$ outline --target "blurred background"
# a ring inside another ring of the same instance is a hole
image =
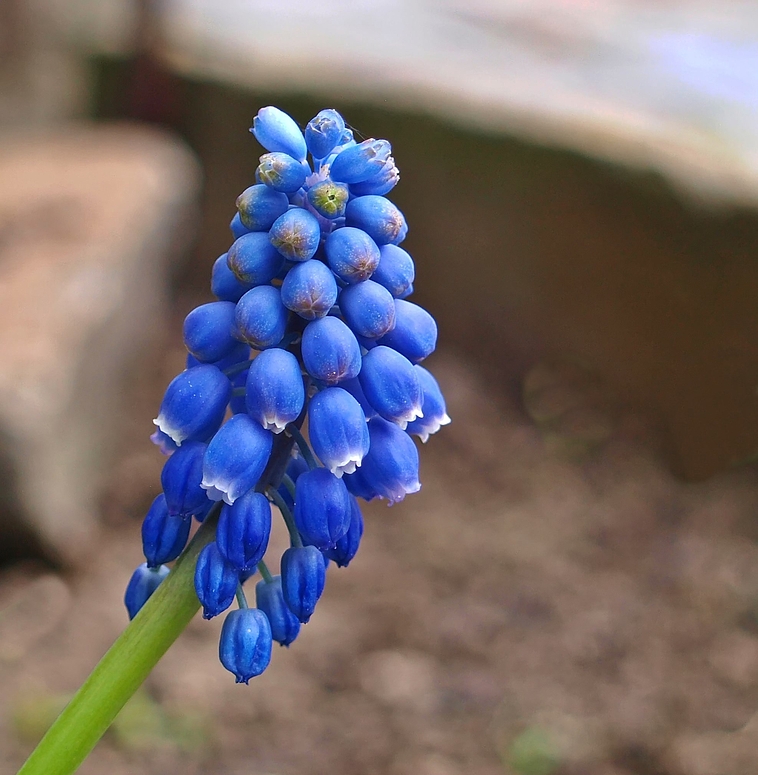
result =
[[[406,246],[417,263],[416,297],[440,322],[440,348],[429,361],[446,394],[453,423],[421,449],[423,491],[392,508],[370,504],[362,549],[348,570],[332,570],[316,615],[291,649],[277,649],[270,669],[248,687],[237,686],[217,661],[218,622],[193,621],[81,770],[85,773],[217,773],[225,775],[742,775],[758,767],[758,7],[739,0],[319,0],[0,0],[0,773],[11,775],[126,622],[121,595],[140,557],[139,522],[160,487],[161,454],[147,441],[165,385],[184,365],[180,323],[191,308],[210,299],[210,267],[228,247],[235,197],[252,182],[260,149],[247,130],[259,107],[275,103],[304,124],[323,107],[336,107],[362,135],[389,138],[403,179],[392,195],[410,222]]]

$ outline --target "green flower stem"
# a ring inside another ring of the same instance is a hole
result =
[[[169,574],[105,655],[23,765],[18,775],[69,775],[75,771],[100,739],[121,709],[143,682],[153,668],[195,615],[200,605],[194,589],[194,576],[196,561],[200,550],[214,539],[216,525],[220,508],[216,507],[210,513]]]

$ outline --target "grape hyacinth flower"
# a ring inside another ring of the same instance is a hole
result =
[[[204,522],[178,563],[192,557],[195,592],[207,619],[225,613],[237,599],[238,608],[225,614],[218,651],[221,663],[242,683],[266,670],[274,641],[289,647],[312,616],[325,589],[327,566],[347,567],[357,554],[365,528],[358,498],[396,503],[420,489],[416,436],[424,442],[450,420],[439,384],[420,363],[436,349],[437,325],[429,313],[409,300],[415,279],[414,259],[401,245],[409,230],[403,213],[386,196],[400,180],[389,141],[371,138],[357,143],[338,111],[325,108],[301,129],[292,117],[272,106],[257,113],[251,131],[264,149],[252,183],[237,199],[228,250],[212,262],[211,299],[188,314],[182,326],[188,365],[167,387],[151,438],[168,457],[161,476],[162,489],[145,518],[142,531],[145,562],[133,573],[124,598],[130,619],[134,617],[169,573],[166,564],[180,556],[195,523]],[[270,558],[271,505],[279,511],[289,533],[289,546],[279,559]],[[244,584],[258,573],[253,602],[248,603]]]

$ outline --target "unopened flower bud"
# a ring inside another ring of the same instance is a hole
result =
[[[189,518],[170,514],[167,505],[165,495],[161,493],[154,500],[142,524],[142,532],[143,552],[149,567],[153,568],[176,559],[183,550],[187,543],[191,522]]]
[[[223,666],[235,675],[237,683],[247,683],[252,678],[262,673],[270,663],[272,648],[272,634],[268,619],[263,611],[253,608],[244,608],[232,611],[226,616],[222,628],[219,645],[219,658]]]
[[[247,572],[254,569],[263,558],[268,545],[271,528],[271,512],[269,503],[265,496],[252,490],[234,501],[234,505],[224,505],[218,523],[216,535],[216,544],[221,555],[240,572]]]
[[[203,618],[210,619],[226,610],[233,602],[239,582],[239,571],[221,555],[215,542],[211,542],[202,549],[198,557],[194,577],[194,584],[196,593],[203,608]]]
[[[210,499],[216,501],[221,500],[230,505],[239,497],[254,487],[264,470],[269,458],[273,442],[272,434],[262,428],[260,424],[244,414],[237,414],[228,420],[215,435],[208,445],[204,458],[202,487],[206,490]]]
[[[302,132],[293,118],[283,111],[273,106],[269,106],[260,109],[253,120],[253,125],[250,130],[261,145],[270,152],[279,152],[287,154],[299,161],[305,160],[307,153],[307,146]]]
[[[188,369],[173,379],[167,389],[160,407],[158,417],[152,422],[178,445],[187,440],[205,441],[220,427],[231,395],[231,384],[225,375],[215,366],[207,364]]]
[[[287,606],[284,600],[281,581],[281,576],[274,576],[271,581],[261,580],[256,585],[256,606],[265,613],[269,621],[273,640],[284,646],[288,646],[296,639],[300,629],[300,622]]]
[[[292,547],[284,552],[281,561],[281,570],[282,588],[284,599],[288,607],[301,623],[308,622],[323,591],[325,584],[325,570],[324,559],[320,551],[314,546]]]
[[[350,518],[350,509],[349,494],[343,482],[325,468],[316,468],[301,475],[296,482],[294,517],[298,531],[305,542],[322,550],[333,546],[348,530]]]
[[[296,357],[288,351],[278,348],[271,348],[261,353],[252,362],[247,374],[246,385],[246,407],[249,415],[260,423],[262,427],[275,433],[281,433],[288,423],[295,421],[302,411],[305,399],[305,390],[300,366]]]
[[[155,568],[151,568],[144,562],[134,572],[126,588],[124,601],[130,620],[134,618],[139,611],[169,573],[169,568],[163,564]]]

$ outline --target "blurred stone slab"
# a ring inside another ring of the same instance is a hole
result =
[[[137,127],[68,127],[51,134],[0,138],[0,439],[0,475],[4,494],[0,506],[0,555],[19,551],[18,543],[35,539],[53,557],[68,563],[82,557],[93,534],[101,475],[108,460],[128,366],[162,318],[168,268],[186,240],[200,180],[196,163],[189,151],[169,136]]]
[[[709,0],[680,3],[652,3],[639,0],[445,0],[436,4],[417,0],[326,0],[316,3],[305,0],[171,0],[161,5],[163,53],[176,69],[189,75],[266,91],[305,93],[372,102],[386,108],[425,111],[472,127],[506,132],[626,164],[657,169],[682,188],[702,197],[731,202],[758,204],[758,6],[746,0],[715,4]],[[102,51],[122,51],[130,45],[129,5],[123,0],[79,1],[80,16],[73,14],[77,37]]]

